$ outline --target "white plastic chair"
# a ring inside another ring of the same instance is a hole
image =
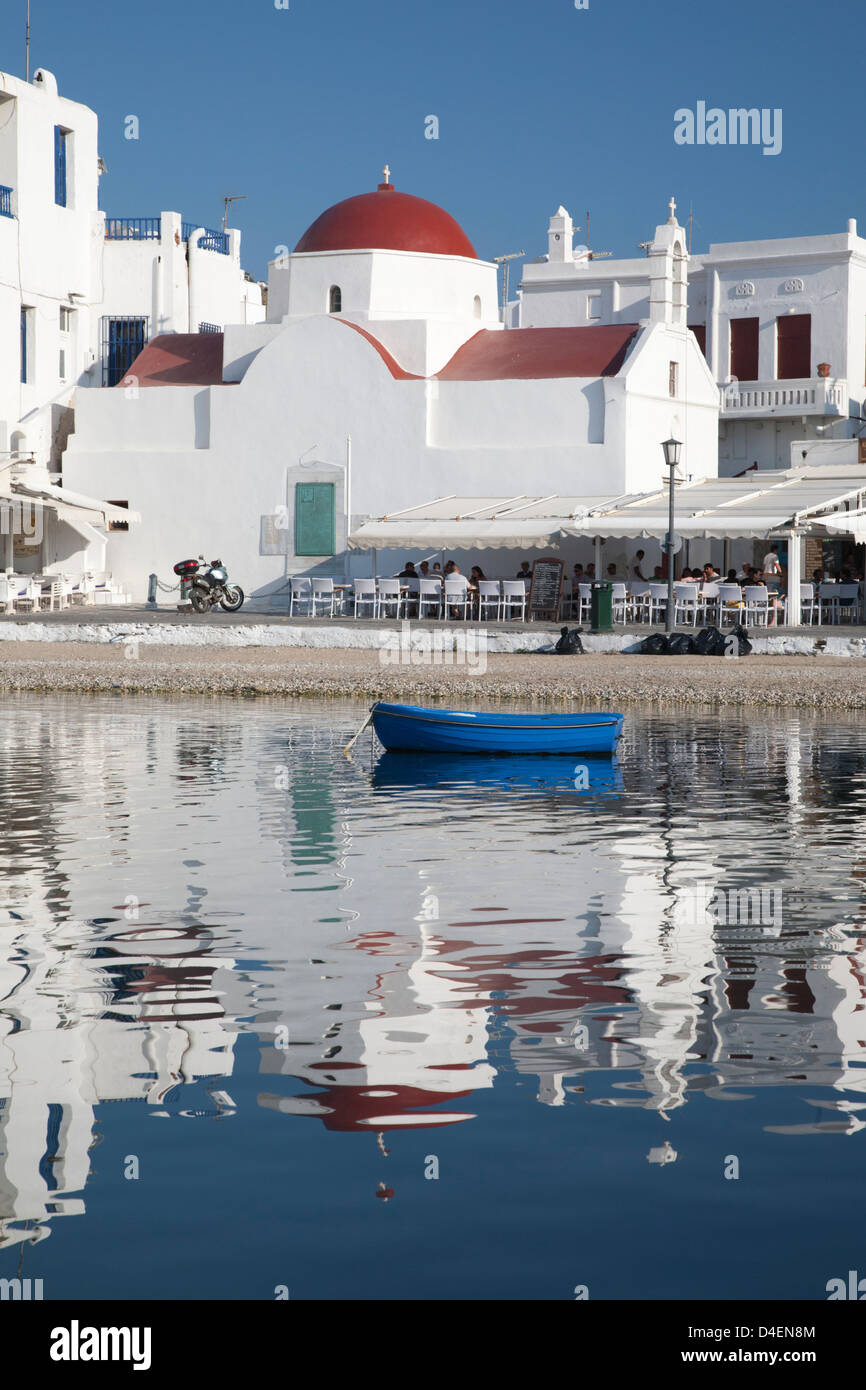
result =
[[[318,603],[324,605],[327,615],[333,618],[335,613],[335,595],[334,582],[332,578],[313,578],[311,582],[312,591],[311,600],[312,616],[316,615]]]
[[[836,602],[836,622],[843,622],[843,614],[847,614],[846,621],[853,623],[858,621],[860,613],[860,592],[858,584],[847,584],[841,583],[836,586],[837,591]]]
[[[838,623],[838,586],[833,582],[826,581],[819,584],[817,597],[818,609],[818,620],[820,625],[826,620],[833,624]]]
[[[679,621],[680,613],[684,615],[684,620],[696,626],[699,601],[698,585],[686,582],[675,582],[674,587],[674,619],[675,623]]]
[[[462,576],[445,578],[443,599],[445,616],[450,616],[450,610],[454,608],[458,609],[462,608],[462,617],[465,621],[468,614],[470,600],[467,580]]]
[[[311,613],[313,608],[312,589],[310,577],[298,577],[290,579],[290,596],[289,617],[293,616],[296,604],[302,609],[306,607],[307,613]]]
[[[436,618],[442,618],[442,585],[439,580],[421,579],[419,583],[418,600],[418,613],[419,619],[425,617],[425,609],[434,608],[432,616]]]
[[[502,604],[502,599],[500,583],[498,580],[478,580],[478,621],[490,616],[490,609],[494,609],[493,616],[497,621],[501,618]]]
[[[580,582],[578,585],[579,601],[579,609],[578,616],[580,621],[589,620],[591,613],[591,583]]]
[[[16,590],[10,579],[4,576],[0,578],[0,604],[5,612],[14,612],[15,606]]]
[[[770,612],[769,595],[766,586],[749,585],[744,587],[745,615],[745,625],[768,625]]]
[[[637,621],[648,621],[651,607],[651,596],[649,583],[642,580],[634,580],[627,583],[631,616]]]
[[[520,621],[524,621],[527,598],[527,591],[526,586],[522,580],[502,580],[501,585],[501,614],[503,619],[508,620],[513,618],[513,608],[518,608],[518,617]]]
[[[667,609],[668,591],[666,583],[651,582],[649,586],[650,598],[650,622],[655,623],[665,620]]]
[[[719,596],[719,582],[713,581],[704,583],[700,586],[698,600],[698,612],[703,622],[717,622],[718,618]]]
[[[742,616],[742,606],[743,596],[740,586],[734,583],[719,583],[718,588],[717,607],[718,623],[721,628],[728,621],[732,626],[740,623]]]
[[[814,623],[817,605],[814,585],[810,582],[801,582],[800,589],[801,622],[810,624]]]
[[[373,608],[371,616],[375,619],[379,616],[379,597],[376,579],[354,579],[353,584],[353,597],[354,607],[353,614],[356,619],[360,616],[358,608],[367,607]]]
[[[383,579],[377,580],[379,616],[392,616],[382,612],[387,607],[393,607],[394,611],[393,616],[397,618],[402,617],[402,611],[406,601],[401,591],[401,581],[397,579]]]
[[[17,610],[26,606],[30,611],[39,606],[41,591],[41,585],[37,584],[32,578],[25,578],[18,576],[10,576],[14,597],[14,603]]]
[[[623,623],[626,622],[628,595],[625,582],[613,582],[611,591],[612,611],[612,620]]]

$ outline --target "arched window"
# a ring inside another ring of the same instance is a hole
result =
[[[482,313],[482,302],[480,296],[476,295],[474,298],[473,307],[474,317],[480,320]]]
[[[342,309],[342,292],[339,286],[334,285],[330,288],[329,295],[329,313],[339,313]]]

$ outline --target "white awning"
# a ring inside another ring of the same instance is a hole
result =
[[[756,472],[744,478],[715,478],[678,486],[675,495],[675,532],[687,540],[758,538],[813,522],[827,523],[824,512],[866,492],[862,469],[825,466],[779,472]],[[665,536],[668,526],[668,492],[666,488],[622,504],[602,507],[579,520],[564,522],[562,532],[569,536],[604,536],[639,539]]]
[[[833,532],[850,534],[856,544],[866,544],[866,511],[856,511],[854,512],[839,512],[821,519],[824,527]]]
[[[11,485],[7,483],[2,497],[6,501],[18,501],[27,505],[44,508],[53,511],[60,520],[72,522],[81,520],[106,530],[109,522],[137,522],[141,520],[139,513],[56,485],[46,484],[32,487],[16,480]]]
[[[583,514],[589,506],[602,504],[609,499],[533,495],[456,497],[452,495],[361,523],[348,537],[348,546],[353,549],[473,549],[557,547],[564,523]]]

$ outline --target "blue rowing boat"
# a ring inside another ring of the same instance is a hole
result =
[[[501,753],[612,754],[622,731],[623,715],[610,713],[514,714],[495,712],[460,712],[378,702],[370,710],[374,729],[381,743],[389,751],[490,754]]]

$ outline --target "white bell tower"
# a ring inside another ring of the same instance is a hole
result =
[[[573,262],[573,251],[574,229],[571,216],[561,204],[550,220],[548,233],[549,245],[549,251],[548,258],[550,262]]]

